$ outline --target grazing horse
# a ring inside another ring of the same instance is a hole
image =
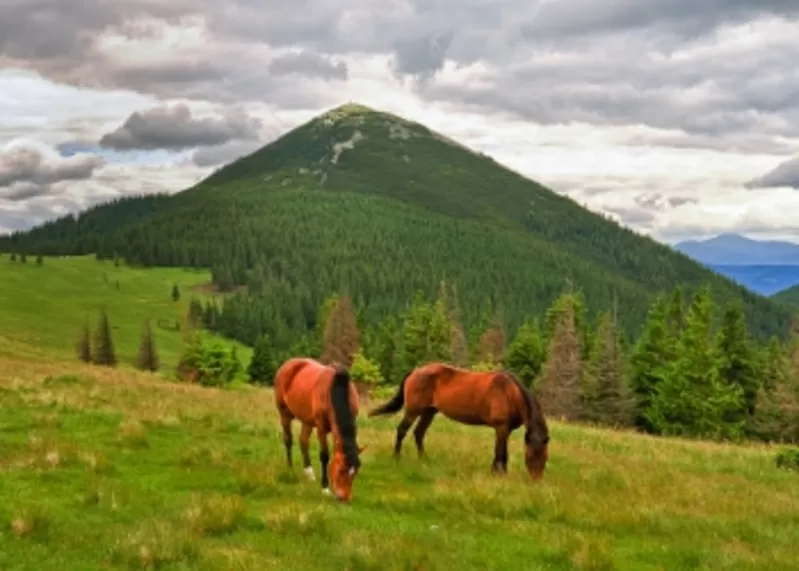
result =
[[[530,476],[535,480],[542,478],[548,457],[549,430],[538,401],[510,372],[474,372],[442,363],[431,363],[412,370],[403,380],[395,396],[388,402],[369,412],[368,417],[388,415],[405,408],[404,416],[397,428],[394,455],[399,457],[404,437],[418,418],[414,434],[419,457],[424,455],[424,437],[436,414],[440,412],[450,419],[464,424],[489,426],[494,428],[496,436],[492,470],[496,473],[507,473],[507,446],[510,433],[524,424],[525,463]]]
[[[288,465],[292,468],[292,420],[296,418],[301,422],[300,444],[304,471],[311,480],[315,478],[309,455],[309,440],[315,427],[320,446],[321,484],[323,493],[330,494],[329,484],[332,483],[333,493],[338,501],[347,502],[351,500],[353,482],[361,465],[359,455],[365,448],[357,446],[356,433],[356,420],[358,412],[358,396],[347,369],[339,366],[328,366],[310,358],[291,358],[281,365],[275,376],[275,401],[280,417]],[[330,459],[327,436],[331,431],[333,435],[334,447],[332,463]]]

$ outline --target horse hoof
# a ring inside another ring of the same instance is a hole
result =
[[[315,476],[313,468],[309,466],[309,467],[304,468],[304,471],[306,475],[311,481],[316,481]]]
[[[322,494],[328,496],[332,495],[332,493],[329,488],[323,488],[322,490]]]

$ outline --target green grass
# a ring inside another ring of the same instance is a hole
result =
[[[298,468],[287,472],[272,395],[270,390],[225,391],[165,382],[151,375],[68,364],[0,359],[0,569],[212,569],[216,570],[425,569],[761,570],[799,569],[795,544],[799,533],[799,481],[796,474],[775,467],[774,449],[682,442],[552,423],[551,460],[543,483],[534,486],[522,471],[520,433],[513,435],[509,476],[500,479],[488,475],[494,437],[489,429],[467,427],[437,418],[427,438],[428,461],[417,460],[410,437],[399,465],[390,458],[396,419],[360,421],[360,443],[367,445],[352,504],[344,507],[321,495],[318,484],[306,480]],[[311,452],[318,475],[316,442]]]
[[[33,256],[26,263],[10,262],[7,255],[0,259],[0,355],[24,354],[36,359],[75,359],[74,347],[81,325],[88,320],[92,332],[96,328],[101,307],[107,308],[118,358],[124,363],[132,363],[136,356],[144,320],[150,319],[163,369],[171,371],[177,363],[182,345],[181,333],[173,328],[180,323],[192,295],[203,298],[203,294],[191,290],[192,286],[207,284],[210,280],[209,272],[183,269],[138,269],[124,266],[117,267],[111,262],[99,262],[92,256],[61,258],[45,258],[42,266],[36,265]],[[249,362],[251,350],[237,343],[237,349],[244,366]],[[178,304],[171,300],[172,284],[177,284],[182,294]]]

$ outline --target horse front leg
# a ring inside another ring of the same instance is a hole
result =
[[[317,435],[319,442],[320,449],[319,456],[321,468],[321,481],[322,493],[328,495],[332,494],[329,488],[328,471],[328,466],[330,458],[327,436],[328,430],[317,424]]]
[[[507,426],[500,426],[495,428],[495,446],[494,457],[492,465],[492,472],[496,474],[504,474],[507,472],[508,452],[508,442],[510,431]]]
[[[303,423],[300,435],[300,448],[302,456],[303,465],[303,469],[308,478],[312,481],[315,481],[315,477],[310,458],[309,450],[310,438],[315,425]]]

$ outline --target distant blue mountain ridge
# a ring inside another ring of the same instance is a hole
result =
[[[771,240],[765,241],[755,240],[736,234],[722,234],[713,238],[702,240],[690,240],[675,244],[674,248],[719,273],[762,295],[770,296],[799,283],[799,244],[791,242]]]

